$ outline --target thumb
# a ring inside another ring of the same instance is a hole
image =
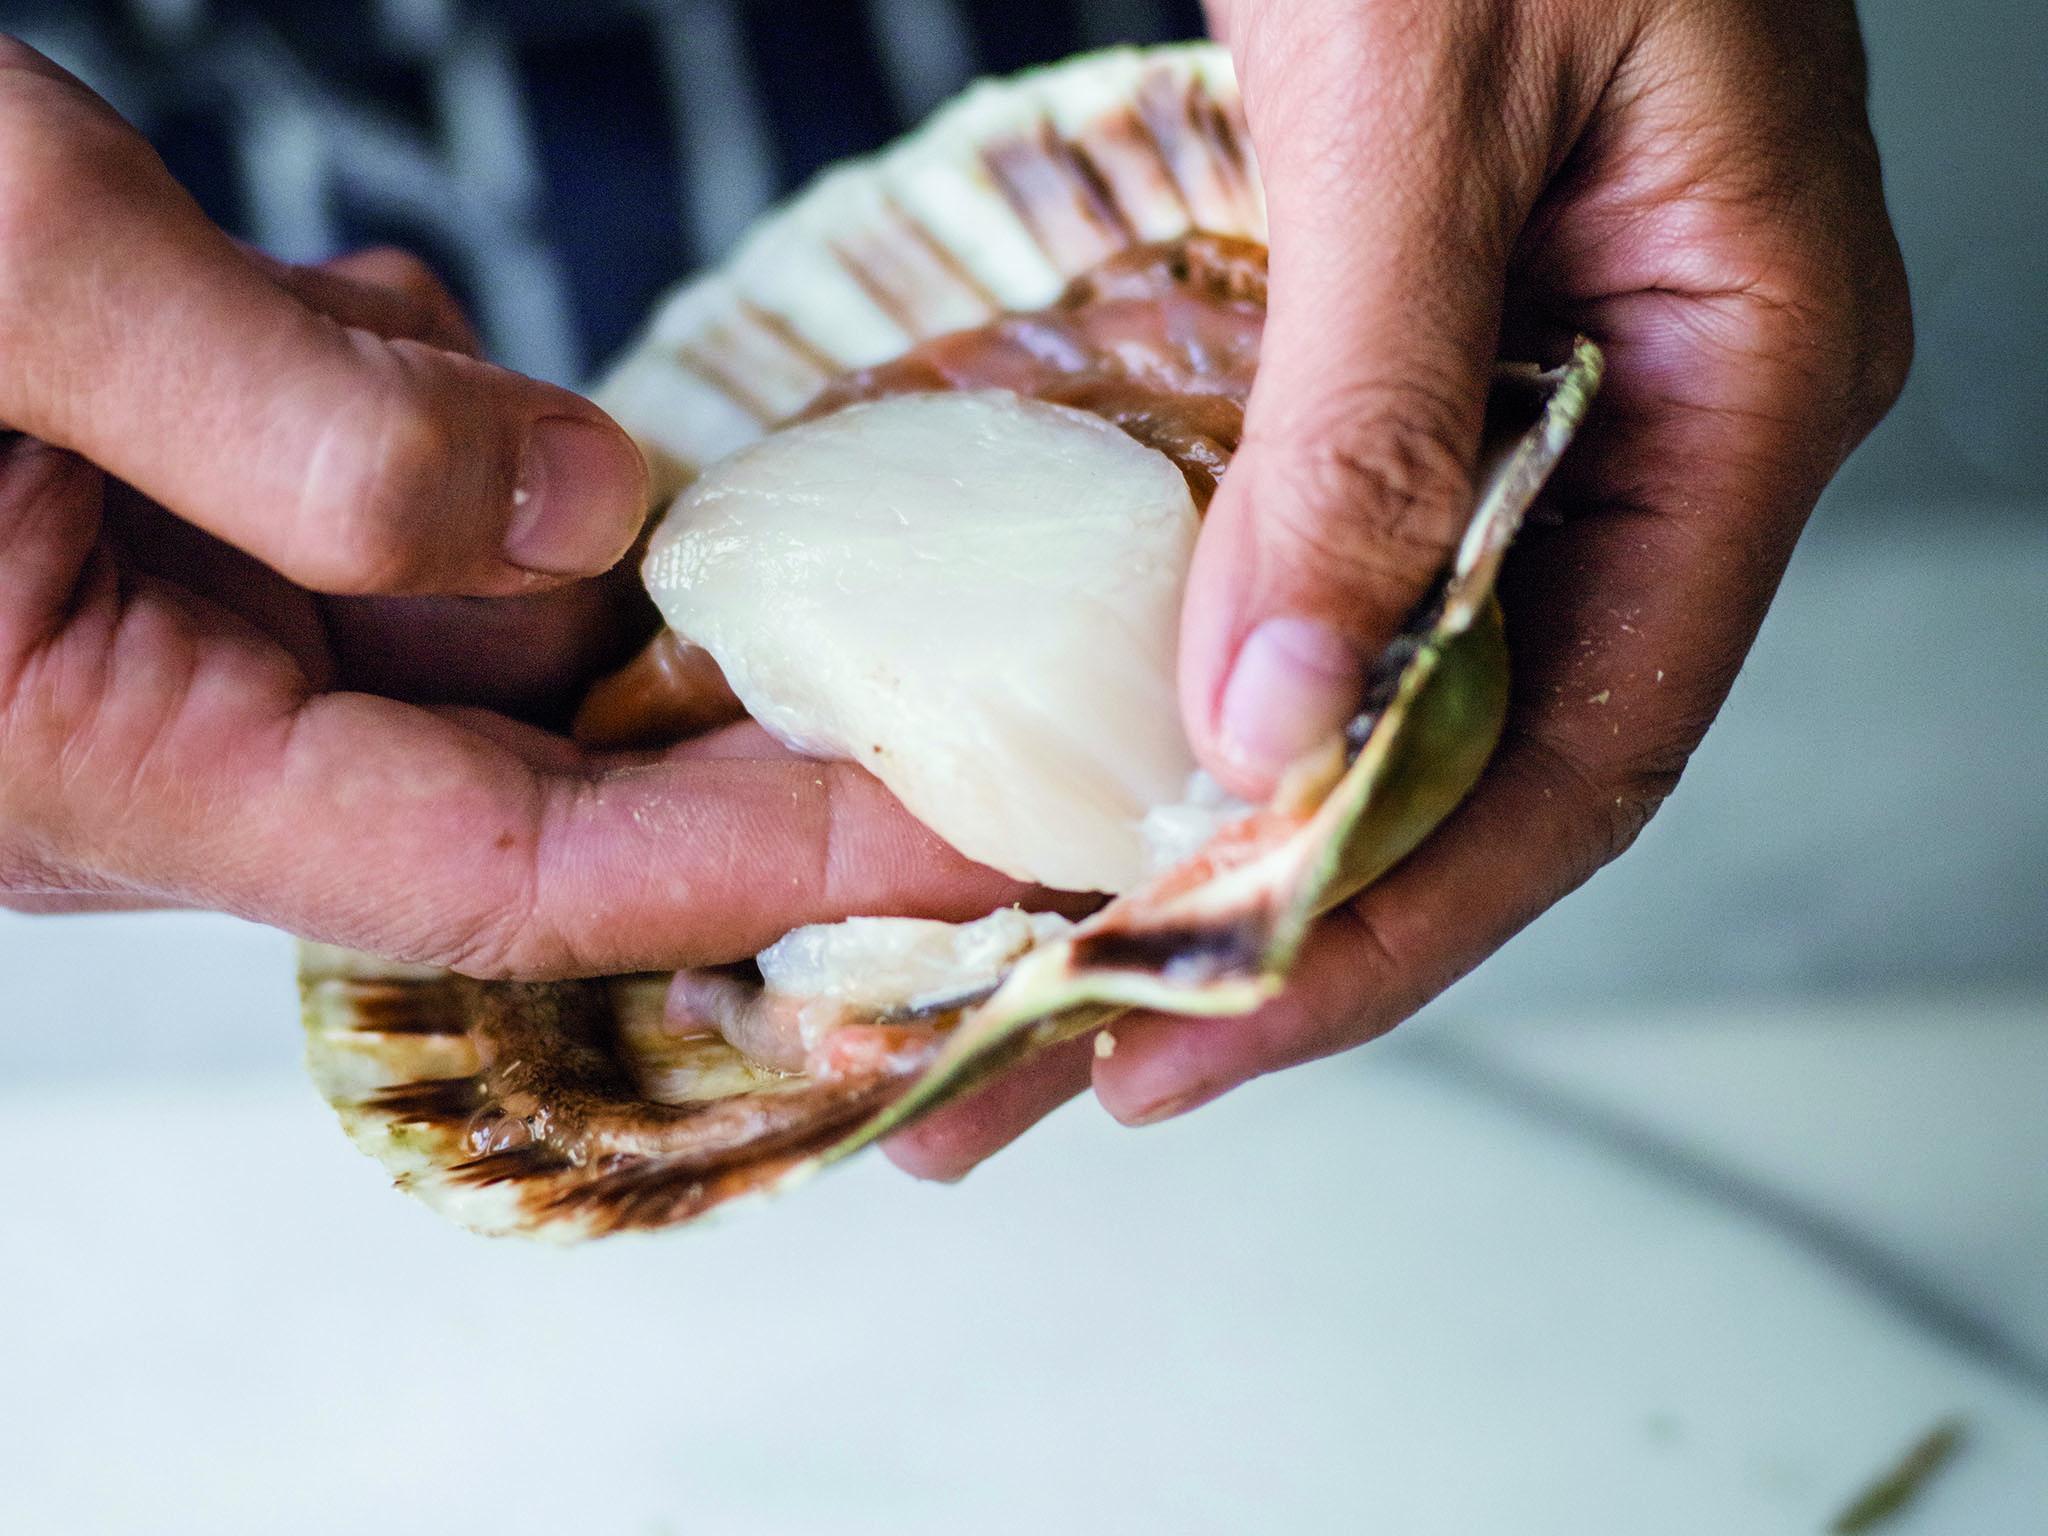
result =
[[[637,450],[610,418],[574,394],[428,343],[338,321],[213,227],[137,135],[84,87],[19,44],[3,44],[0,63],[0,315],[9,346],[0,362],[0,420],[93,461],[173,511],[317,591],[501,594],[529,589],[537,578],[589,574],[613,564],[629,545],[644,509],[645,475]]]
[[[1188,735],[1203,763],[1238,793],[1262,798],[1285,767],[1340,729],[1361,703],[1368,666],[1447,564],[1470,510],[1472,467],[1481,437],[1508,249],[1535,180],[1471,107],[1471,89],[1446,90],[1429,42],[1404,33],[1398,48],[1363,21],[1386,8],[1344,6],[1328,22],[1271,7],[1239,20],[1237,43],[1248,115],[1265,177],[1271,232],[1271,303],[1243,443],[1206,518],[1190,576],[1183,621],[1180,682]],[[1444,54],[1459,57],[1455,38],[1443,38]]]

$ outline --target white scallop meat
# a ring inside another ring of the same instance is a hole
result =
[[[750,714],[784,743],[814,756],[855,760],[877,775],[913,813],[964,854],[1019,878],[1076,891],[1123,891],[1147,874],[1146,816],[1181,800],[1195,763],[1179,721],[1174,683],[1180,603],[1200,521],[1184,479],[1172,462],[1096,416],[998,391],[906,395],[860,404],[778,431],[708,469],[676,502],[649,546],[645,582],[671,627],[712,654]]]

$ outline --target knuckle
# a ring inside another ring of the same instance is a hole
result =
[[[1861,372],[1859,390],[1863,429],[1867,431],[1887,414],[1903,392],[1915,355],[1914,323],[1910,292],[1895,250],[1865,307]]]
[[[1780,267],[1773,290],[1749,292],[1729,313],[1732,321],[1720,338],[1723,359],[1749,364],[1743,399],[1744,409],[1777,432],[1786,452],[1812,476],[1814,493],[1889,409],[1902,390],[1912,357],[1911,319],[1902,299],[1871,291],[1868,283],[1840,268],[1810,261]]]
[[[430,960],[464,976],[479,980],[516,979],[535,974],[543,968],[532,964],[523,915],[516,912],[482,914],[465,924],[460,932],[433,946]]]
[[[476,979],[530,981],[601,974],[606,969],[555,919],[549,895],[550,871],[560,867],[558,857],[549,851],[561,827],[575,819],[594,792],[587,784],[562,783],[542,791],[528,821],[511,834],[510,864],[467,894],[465,904],[433,946],[433,962]]]
[[[312,556],[301,565],[317,586],[336,593],[387,594],[408,592],[426,577],[433,563],[417,508],[424,493],[448,467],[450,444],[431,416],[409,409],[392,409],[373,436],[374,446],[361,463],[314,476],[301,517],[319,532]]]
[[[465,903],[459,911],[417,916],[408,927],[413,937],[382,945],[406,958],[437,965],[476,980],[534,980],[571,973],[562,945],[540,923],[530,880],[516,894],[487,902]]]
[[[1578,834],[1569,846],[1560,897],[1627,852],[1677,787],[1690,755],[1690,744],[1645,748],[1617,758],[1596,762],[1570,745],[1531,736],[1524,742],[1542,791],[1563,796],[1576,810]]]
[[[358,254],[357,265],[367,279],[391,294],[403,306],[402,333],[427,341],[458,348],[467,345],[471,328],[459,304],[431,266],[417,254],[397,246],[379,246]]]
[[[427,263],[414,252],[395,245],[379,245],[360,251],[354,258],[369,279],[383,286],[416,299],[437,298],[443,293],[440,283]]]
[[[398,594],[428,589],[454,562],[448,532],[437,515],[465,474],[466,439],[444,394],[410,373],[396,373],[388,389],[366,392],[360,402],[328,425],[312,455],[295,520],[295,575],[321,590],[343,594]]]
[[[1632,766],[1615,779],[1603,799],[1604,840],[1599,846],[1601,867],[1625,855],[1678,786],[1685,765],[1681,762],[1665,766],[1647,762]]]
[[[1818,189],[1796,184],[1775,194],[1779,214],[1746,242],[1761,274],[1743,294],[1750,302],[1741,307],[1735,349],[1780,370],[1794,392],[1799,416],[1833,415],[1844,428],[1843,454],[1881,419],[1902,392],[1913,358],[1913,319],[1905,267],[1884,209],[1873,158],[1868,176],[1845,170]]]
[[[1427,955],[1427,944],[1415,945],[1397,931],[1394,916],[1367,900],[1355,899],[1343,909],[1348,925],[1348,964],[1361,983],[1348,1006],[1322,1011],[1303,1032],[1303,1046],[1297,1050],[1297,1060],[1310,1060],[1354,1046],[1391,1028],[1408,1010],[1398,1001],[1410,988],[1405,979],[1415,976],[1419,956]]]
[[[1347,978],[1339,996],[1307,988],[1283,994],[1281,1000],[1248,1016],[1243,1023],[1260,1073],[1283,1070],[1347,1050],[1385,1033],[1421,1003],[1415,994],[1420,973],[1426,969],[1431,946],[1403,932],[1399,916],[1362,894],[1324,917],[1322,931],[1341,950]]]
[[[1388,401],[1385,395],[1360,399],[1336,427],[1299,439],[1278,457],[1283,469],[1278,494],[1261,510],[1265,525],[1302,562],[1339,583],[1433,574],[1460,534],[1470,495],[1470,477],[1446,408],[1426,399],[1420,404]]]

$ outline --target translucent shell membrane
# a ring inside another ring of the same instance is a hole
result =
[[[411,1192],[474,1230],[563,1241],[687,1222],[746,1196],[778,1190],[900,1128],[1054,1042],[1090,1031],[1131,1006],[1210,1015],[1250,1012],[1278,991],[1309,924],[1406,857],[1472,788],[1497,742],[1508,705],[1507,659],[1494,587],[1503,554],[1598,388],[1600,354],[1586,342],[1552,372],[1504,364],[1497,377],[1474,517],[1439,590],[1385,654],[1341,756],[1295,776],[1271,806],[1228,828],[1199,853],[1016,963],[989,997],[945,1014],[942,1045],[824,1081],[761,1069],[713,1034],[678,1038],[663,1023],[664,976],[528,985],[480,982],[313,945],[302,950],[301,983],[311,1071],[353,1139]],[[1096,55],[973,89],[898,147],[828,174],[747,240],[726,268],[673,296],[597,394],[647,448],[665,497],[710,463],[794,415],[837,373],[886,361],[923,339],[1047,304],[1075,277],[1127,246],[1198,231],[1265,240],[1264,207],[1226,54],[1198,45]]]

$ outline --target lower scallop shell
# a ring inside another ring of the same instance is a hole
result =
[[[1506,662],[1493,586],[1503,552],[1598,386],[1599,354],[1586,343],[1554,373],[1503,366],[1473,520],[1439,600],[1391,649],[1342,761],[1225,832],[1201,852],[1016,963],[992,997],[957,1010],[937,1055],[910,1056],[918,1070],[856,1072],[827,1082],[763,1071],[718,1039],[674,1040],[660,1028],[661,977],[529,985],[484,983],[307,945],[300,972],[311,1069],[351,1136],[412,1192],[474,1230],[566,1240],[684,1222],[741,1197],[778,1188],[862,1147],[1037,1050],[1135,1006],[1208,1014],[1246,1012],[1275,992],[1310,921],[1409,853],[1477,781],[1506,715]],[[725,267],[670,297],[596,395],[644,446],[665,499],[705,466],[794,416],[840,373],[886,362],[926,339],[1048,304],[1075,278],[1121,250],[1198,231],[1264,242],[1265,210],[1227,54],[1209,45],[1105,53],[974,88],[915,135],[877,157],[833,171],[760,226]]]

